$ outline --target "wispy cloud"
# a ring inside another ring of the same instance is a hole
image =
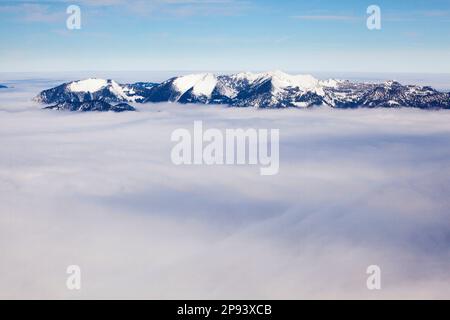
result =
[[[37,4],[24,4],[20,7],[23,13],[23,20],[30,22],[52,22],[63,21],[65,12],[52,12],[48,6]]]
[[[96,1],[82,0],[78,2],[82,5],[97,7],[110,6],[122,6],[129,12],[134,14],[145,15],[158,14],[162,13],[166,15],[185,16],[208,15],[234,15],[239,14],[249,7],[250,3],[249,1],[239,0],[100,0]],[[69,2],[71,0],[63,0]]]
[[[427,17],[450,17],[450,11],[448,10],[429,10],[431,11],[427,11],[423,12],[423,15]]]
[[[29,102],[40,86],[49,87],[49,83],[20,81],[17,85],[17,96],[0,95],[0,251],[0,298],[165,299],[325,299],[329,298],[374,299],[450,299],[450,198],[450,149],[441,147],[450,144],[450,113],[403,109],[395,110],[266,110],[207,108],[169,104],[142,106],[141,112],[125,114],[63,114],[39,110]],[[275,125],[284,131],[280,147],[282,163],[280,175],[268,180],[260,177],[255,167],[177,167],[168,162],[170,132],[179,127],[190,128],[195,119],[204,119],[209,128],[270,128]],[[82,290],[75,294],[65,288],[65,270],[72,263],[82,267]],[[383,290],[375,292],[366,289],[366,267],[376,263],[382,268]]]
[[[45,3],[39,3],[31,1],[26,2],[10,2],[0,6],[0,12],[10,14],[18,17],[19,20],[27,22],[38,22],[51,23],[59,21],[63,21],[65,15],[65,11],[53,10],[49,4]]]
[[[347,15],[295,15],[297,16],[292,16],[292,18],[301,20],[320,21],[353,21],[362,20],[363,18],[359,16]]]
[[[161,16],[209,16],[213,15],[224,16],[231,16],[241,14],[250,8],[251,2],[247,0],[78,0],[75,3],[84,8],[123,8],[123,13],[144,16],[156,15]],[[58,20],[65,15],[64,5],[74,4],[73,0],[58,0],[48,1],[26,0],[18,0],[16,1],[6,1],[0,5],[0,12],[11,12],[18,15],[21,19],[32,22],[53,22]]]

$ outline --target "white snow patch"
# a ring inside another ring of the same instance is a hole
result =
[[[212,74],[206,74],[200,81],[196,83],[193,89],[193,91],[194,95],[199,96],[205,96],[210,97],[213,91],[217,84],[217,78]]]
[[[274,87],[279,88],[293,87],[297,87],[301,89],[313,89],[319,87],[319,81],[311,75],[290,75],[280,71],[272,71],[274,72],[269,72],[261,75],[264,78],[271,78],[273,83]]]
[[[107,80],[101,79],[90,78],[90,79],[83,80],[75,82],[73,82],[69,85],[69,89],[73,92],[88,92],[93,93],[98,91],[107,86],[108,82]]]
[[[261,78],[261,74],[259,73],[243,72],[231,76],[233,79],[238,80],[246,80],[250,82],[251,83],[257,80],[257,79]]]
[[[308,107],[309,104],[306,102],[294,102],[293,104],[297,107],[305,108]]]
[[[126,94],[123,88],[116,82],[112,80],[109,83],[109,91],[116,96],[125,100],[130,101],[134,101],[134,99]]]
[[[201,74],[194,74],[180,77],[174,80],[173,84],[175,88],[181,96],[185,93],[191,89],[193,89],[193,94],[196,96],[203,96],[210,97],[213,91],[217,84],[217,79],[215,75],[210,73],[203,73]]]
[[[173,83],[178,92],[182,95],[183,94],[192,88],[208,74],[193,74],[180,77],[176,79]]]

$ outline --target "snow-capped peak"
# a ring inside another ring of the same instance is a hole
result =
[[[278,70],[261,73],[254,73],[248,72],[232,75],[232,78],[236,80],[246,80],[251,83],[258,81],[264,81],[270,79],[275,89],[281,89],[289,87],[297,87],[304,90],[318,89],[320,86],[319,80],[310,75],[291,75]]]
[[[89,78],[89,79],[72,82],[67,85],[67,90],[73,93],[80,94],[88,93],[93,94],[97,94],[101,91],[106,90],[113,96],[117,98],[116,100],[121,101],[135,102],[139,99],[143,99],[143,97],[134,94],[134,90],[120,84],[113,80],[109,80],[94,78]]]
[[[251,83],[255,81],[261,77],[261,75],[260,73],[244,72],[240,72],[242,73],[238,73],[230,76],[235,80],[246,80],[250,82]]]
[[[308,90],[317,88],[319,85],[319,81],[311,75],[290,75],[286,73],[279,71],[272,71],[262,75],[265,76],[272,78],[272,83],[275,88],[298,87],[298,88]]]
[[[192,88],[200,81],[205,78],[207,74],[203,73],[199,74],[192,74],[183,76],[176,78],[173,82],[175,89],[182,94],[183,94]]]
[[[390,87],[397,85],[400,85],[398,81],[394,80],[388,80],[384,82],[384,85]]]
[[[75,92],[86,92],[93,93],[98,91],[102,89],[108,85],[108,81],[103,79],[91,78],[90,79],[82,80],[70,83],[68,87],[70,91]]]
[[[330,79],[326,80],[320,81],[320,85],[322,85],[324,87],[333,88],[337,88],[339,84],[340,84],[346,81],[343,80],[335,79]]]

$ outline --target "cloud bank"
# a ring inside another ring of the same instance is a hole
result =
[[[124,114],[72,113],[40,110],[28,100],[42,87],[48,87],[48,82],[16,82],[14,92],[0,92],[0,250],[0,298],[285,298],[289,299],[310,298],[450,298],[450,240],[450,149],[450,115],[449,111],[429,112],[414,110],[259,110],[161,104],[138,106],[141,112]],[[280,174],[274,177],[261,177],[257,166],[177,167],[170,163],[170,133],[178,127],[191,128],[195,120],[202,120],[206,127],[223,128],[280,128]],[[373,264],[380,265],[382,272],[382,290],[374,292],[366,289],[366,267]],[[78,264],[82,271],[82,291],[66,290],[66,266]]]

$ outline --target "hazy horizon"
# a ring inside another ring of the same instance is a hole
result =
[[[90,78],[105,78],[114,80],[125,83],[132,83],[141,81],[158,82],[164,81],[172,77],[195,73],[210,72],[216,74],[229,74],[241,72],[265,72],[271,70],[258,70],[254,71],[248,70],[233,70],[229,71],[199,70],[186,71],[178,70],[156,71],[103,71],[87,70],[85,71],[65,71],[43,72],[0,72],[0,83],[11,84],[15,81],[26,80],[31,80],[39,78],[47,78],[50,80],[55,80],[60,79],[61,83],[65,81],[72,81]],[[450,74],[444,73],[401,73],[393,72],[389,73],[375,72],[339,72],[335,71],[325,72],[281,70],[290,74],[310,74],[321,80],[333,78],[343,79],[353,81],[383,82],[389,80],[395,80],[405,84],[409,84],[427,86],[431,86],[438,90],[445,91],[450,91]]]

